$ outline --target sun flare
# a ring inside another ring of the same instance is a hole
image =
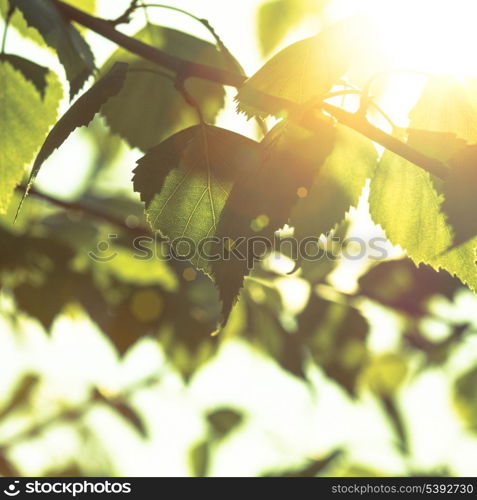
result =
[[[477,15],[477,2],[469,0],[382,0],[344,1],[338,0],[331,7],[338,15],[356,11],[365,13],[379,32],[379,42],[390,64],[397,69],[415,70],[435,74],[449,74],[460,77],[477,75],[477,61],[475,57],[475,48],[477,44],[477,31],[474,26]]]

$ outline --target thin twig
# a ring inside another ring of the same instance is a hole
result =
[[[136,235],[148,235],[152,232],[145,226],[141,226],[133,227],[126,224],[125,220],[105,211],[97,209],[89,205],[79,202],[64,201],[42,192],[32,187],[29,193],[30,195],[43,200],[69,211],[82,213],[117,227],[123,230]],[[26,187],[21,185],[16,188],[20,192],[25,192]]]
[[[110,20],[109,22],[115,27],[119,25],[120,24],[126,24],[130,22],[132,13],[136,10],[138,0],[132,0],[129,6],[124,12],[124,13],[114,20]]]

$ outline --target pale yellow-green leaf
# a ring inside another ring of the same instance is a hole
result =
[[[257,25],[258,37],[262,54],[267,55],[277,46],[289,31],[309,15],[316,15],[320,13],[329,2],[329,0],[271,0],[261,4],[257,14]]]
[[[266,95],[282,98],[300,104],[305,103],[311,99],[321,96],[329,91],[347,71],[356,54],[362,52],[363,46],[367,44],[366,35],[366,23],[361,16],[350,18],[330,26],[315,36],[297,42],[285,48],[273,57],[251,77],[246,81],[237,94],[238,109],[250,116],[256,115],[279,114],[284,110],[278,109],[271,109],[267,102]]]
[[[47,86],[43,100],[31,82],[27,81],[21,73],[13,68],[8,62],[2,62],[0,66],[0,205],[0,213],[4,213],[7,209],[14,189],[21,181],[25,173],[25,168],[32,159],[41,145],[50,127],[54,122],[57,116],[57,108],[62,95],[61,86],[56,76],[50,71],[47,77]]]
[[[447,223],[441,209],[442,197],[437,192],[429,174],[422,169],[390,152],[385,152],[372,180],[369,202],[371,214],[374,222],[381,225],[390,241],[396,245],[400,245],[416,264],[425,263],[437,269],[441,268],[456,276],[473,290],[477,292],[477,273],[475,248],[477,247],[477,238],[450,251],[446,251],[452,243],[452,229]]]
[[[458,138],[471,143],[477,142],[477,78],[468,78],[464,80],[452,77],[431,77],[430,78],[419,100],[410,114],[410,127],[416,129],[455,134]]]

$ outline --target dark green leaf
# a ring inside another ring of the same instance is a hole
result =
[[[141,198],[145,201],[148,220],[154,230],[159,231],[173,243],[188,237],[193,241],[196,249],[210,236],[227,237],[228,224],[221,215],[227,200],[229,200],[229,212],[234,199],[232,184],[239,176],[249,179],[250,184],[258,164],[258,144],[251,140],[229,131],[208,125],[202,125],[189,128],[173,136],[154,148],[138,162],[138,166],[135,171],[134,184],[135,190],[141,192]],[[217,265],[211,264],[196,252],[187,258],[198,268],[212,274],[221,291],[224,284],[220,276],[216,275]],[[179,244],[173,248],[177,257],[186,258],[189,247],[183,249]],[[228,298],[223,308],[229,312],[232,301],[238,293],[240,286],[233,291],[233,298]],[[232,271],[229,279],[242,281],[243,276],[235,276]],[[204,252],[210,255],[211,244],[207,243]],[[247,235],[251,219],[247,223]]]
[[[93,53],[78,31],[65,19],[51,0],[10,0],[11,4],[21,11],[28,25],[37,29],[47,44],[57,52],[60,61],[64,67],[70,86],[70,100],[74,97],[95,69]]]
[[[14,411],[28,403],[33,391],[37,386],[39,382],[38,376],[30,374],[27,374],[19,381],[14,390],[12,395],[4,407],[0,411],[0,419],[4,418]]]
[[[146,151],[174,133],[198,123],[196,111],[186,103],[183,97],[175,88],[173,75],[166,73],[155,64],[132,55],[123,49],[118,49],[105,64],[105,68],[109,68],[117,59],[129,62],[131,68],[122,91],[101,110],[111,131],[119,135],[128,142],[130,146]],[[192,36],[172,29],[152,25],[148,25],[135,35],[137,39],[154,46],[172,55],[188,60],[230,70],[230,61],[214,45]],[[194,78],[187,81],[186,86],[188,91],[200,107],[206,122],[213,123],[217,114],[224,104],[225,91],[221,85]]]
[[[275,232],[289,222],[290,214],[301,190],[310,188],[313,176],[320,167],[331,149],[333,138],[333,129],[324,127],[322,136],[318,136],[297,125],[285,121],[280,123],[270,131],[260,144],[261,160],[259,166],[236,180],[221,215],[216,234],[220,239],[230,241],[232,246],[225,250],[228,254],[228,259],[213,261],[212,266],[212,275],[219,288],[223,304],[224,322],[226,320],[246,277],[255,263],[272,247]],[[236,242],[242,242],[241,248],[235,246]]]
[[[303,344],[307,346],[314,360],[327,376],[334,380],[346,390],[351,396],[356,397],[357,381],[361,372],[366,365],[368,355],[366,345],[369,327],[367,322],[357,310],[346,305],[330,302],[312,294],[306,308],[298,317],[299,329],[297,334]]]
[[[125,401],[116,399],[107,400],[109,405],[117,412],[136,429],[139,434],[144,438],[148,437],[148,432],[142,418],[134,408],[129,404]]]
[[[470,430],[477,433],[477,367],[473,367],[473,368],[459,376],[454,387],[454,399],[458,411],[463,420]]]
[[[19,56],[11,54],[0,54],[0,61],[8,61],[12,66],[23,74],[24,78],[32,83],[38,91],[43,100],[44,99],[47,85],[47,76],[49,71],[48,68],[41,66],[31,61]]]
[[[410,114],[410,127],[414,129],[453,134],[458,138],[467,142],[473,143],[477,142],[477,126],[475,118],[477,111],[477,78],[460,79],[456,77],[442,76],[437,76],[430,78],[418,102]]]
[[[192,472],[194,477],[206,477],[209,468],[210,454],[209,443],[206,441],[201,441],[193,446],[190,451],[189,459]]]
[[[239,426],[243,419],[243,415],[237,411],[227,408],[221,408],[212,412],[207,415],[207,419],[212,429],[214,437],[217,439],[222,439]]]
[[[387,396],[382,396],[380,399],[382,405],[389,419],[398,439],[398,447],[402,453],[409,454],[409,446],[408,431],[404,420],[402,411],[399,406],[395,398]]]
[[[427,314],[427,303],[432,296],[441,294],[450,299],[461,285],[458,279],[451,277],[448,273],[435,271],[431,267],[423,265],[417,267],[408,259],[380,263],[359,279],[360,294],[379,302],[385,306],[405,313],[412,316],[421,317]]]
[[[445,199],[442,208],[447,216],[448,222],[452,227],[454,233],[453,246],[457,246],[474,237],[477,235],[477,145],[472,145],[463,149],[452,157],[450,161],[451,168],[449,173],[444,182],[443,191]]]
[[[233,334],[242,339],[246,339],[254,349],[275,361],[283,370],[300,379],[306,381],[306,375],[304,370],[306,350],[299,337],[285,328],[280,319],[280,315],[285,308],[279,292],[275,287],[266,285],[260,281],[252,280],[241,293],[241,301],[238,305],[235,315],[235,321],[239,317]],[[229,321],[234,324],[234,318]]]
[[[353,206],[357,205],[367,179],[372,177],[377,163],[377,152],[372,142],[356,132],[343,126],[337,126],[336,131],[336,136],[333,149],[315,176],[310,190],[303,192],[292,212],[291,223],[295,229],[295,237],[300,241],[309,236],[318,236],[331,230],[337,224],[343,220],[347,211]]]
[[[124,83],[128,66],[126,63],[116,63],[111,70],[78,99],[61,118],[50,131],[37,156],[33,165],[27,188],[20,204],[19,209],[38,173],[43,163],[66,139],[76,128],[87,125],[105,102],[112,96],[118,93]]]
[[[10,25],[14,27],[19,32],[21,36],[31,40],[42,46],[44,45],[44,40],[35,27],[30,27],[24,17],[21,11],[16,8],[10,20]],[[68,4],[75,6],[91,14],[94,14],[96,5],[95,0],[68,0]],[[4,18],[8,12],[9,0],[0,0],[0,13]],[[85,28],[79,27],[80,32]]]
[[[20,473],[17,469],[12,463],[7,456],[7,450],[1,447],[0,448],[0,475],[4,477],[19,477]]]

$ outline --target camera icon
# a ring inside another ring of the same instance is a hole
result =
[[[112,252],[110,246],[110,240],[117,238],[119,236],[116,234],[108,234],[108,240],[103,240],[98,242],[96,246],[96,251],[91,251],[87,253],[89,257],[96,262],[105,263],[112,261],[118,254],[117,252]]]
[[[8,496],[12,497],[17,496],[20,492],[20,490],[18,486],[20,482],[21,481],[16,480],[7,487],[4,491],[4,493]]]

